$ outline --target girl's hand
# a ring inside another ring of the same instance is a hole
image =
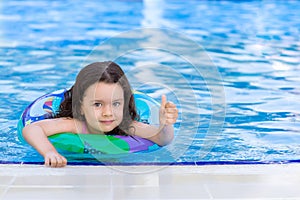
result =
[[[47,153],[46,153],[44,157],[45,161],[45,165],[51,167],[62,167],[66,166],[67,162],[66,158],[61,155],[60,154],[56,152],[51,151]]]
[[[175,104],[171,102],[167,102],[167,99],[165,95],[162,95],[161,101],[160,114],[160,124],[161,126],[168,125],[173,125],[176,121],[178,117],[178,109],[177,109]]]

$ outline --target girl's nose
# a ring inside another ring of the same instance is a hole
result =
[[[107,105],[106,107],[105,105],[102,111],[102,114],[104,117],[108,117],[112,116],[112,110],[110,105]]]

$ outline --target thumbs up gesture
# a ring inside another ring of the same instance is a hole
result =
[[[164,95],[162,95],[161,102],[160,111],[160,115],[159,117],[161,126],[162,125],[171,125],[175,123],[178,117],[178,110],[175,104],[171,102],[167,102],[167,97]]]

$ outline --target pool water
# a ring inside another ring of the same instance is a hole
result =
[[[229,163],[277,163],[299,162],[300,156],[300,1],[167,1],[159,0],[129,1],[115,0],[102,2],[96,1],[48,1],[44,0],[32,1],[0,1],[0,123],[0,163],[40,163],[44,160],[32,147],[19,141],[16,127],[22,111],[36,98],[50,92],[71,86],[79,70],[86,64],[95,60],[100,61],[110,59],[115,61],[125,70],[134,89],[138,89],[159,101],[162,94],[167,94],[168,98],[178,105],[180,113],[178,121],[175,125],[176,137],[172,144],[148,156],[142,155],[112,157],[108,155],[95,159],[88,157],[79,158],[72,154],[68,155],[69,161],[74,164],[109,163],[142,163],[151,164],[176,163],[214,164]],[[99,159],[104,162],[95,162]]]

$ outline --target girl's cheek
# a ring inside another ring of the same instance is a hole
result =
[[[94,118],[100,118],[102,116],[102,112],[99,108],[98,110],[94,110]]]
[[[114,115],[116,116],[120,119],[122,119],[123,115],[123,112],[121,111],[119,112],[118,112]]]
[[[115,115],[119,116],[122,115],[123,115],[123,108],[118,108],[114,110]]]

